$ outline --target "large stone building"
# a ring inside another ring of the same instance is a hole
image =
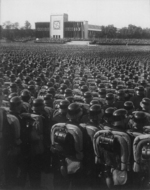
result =
[[[101,26],[93,25],[89,24],[88,21],[68,21],[68,14],[58,14],[54,15],[51,15],[50,18],[50,22],[37,22],[35,23],[36,37],[39,38],[47,37],[54,38],[78,38],[83,39],[94,38],[98,38],[100,35],[101,30]]]

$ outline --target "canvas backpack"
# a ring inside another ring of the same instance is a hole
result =
[[[114,185],[124,185],[127,181],[127,171],[131,170],[130,169],[130,165],[131,147],[131,141],[129,136],[124,132],[115,131],[105,130],[101,130],[97,132],[96,132],[94,136],[93,141],[94,151],[97,158],[97,162],[98,162],[101,164],[105,165],[106,168],[109,168],[109,174],[113,180]],[[123,176],[121,179],[119,176],[120,171],[122,174],[123,172]]]
[[[51,149],[53,153],[57,155],[60,159],[61,161],[62,159],[64,164],[61,169],[65,171],[66,175],[69,174],[75,173],[82,168],[83,152],[83,135],[81,130],[78,126],[71,124],[62,123],[58,123],[58,124],[53,125],[51,131]],[[64,172],[62,172],[62,175],[64,175]]]

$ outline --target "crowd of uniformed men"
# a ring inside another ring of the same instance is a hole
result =
[[[18,187],[24,188],[29,177],[31,189],[41,189],[41,172],[53,173],[53,183],[54,189],[85,189],[89,188],[93,189],[105,187],[105,183],[110,188],[114,186],[131,187],[137,188],[146,187],[150,187],[150,112],[150,57],[146,55],[117,54],[112,56],[99,56],[97,52],[87,52],[82,49],[81,52],[75,48],[70,50],[62,49],[57,54],[57,49],[37,48],[11,49],[4,47],[0,57],[0,186],[7,189]]]

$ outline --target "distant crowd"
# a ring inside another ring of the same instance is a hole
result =
[[[58,45],[44,46],[37,44],[31,45],[16,45],[10,44],[10,46],[6,45],[0,47],[0,188],[5,189],[25,189],[27,181],[29,181],[30,189],[43,189],[41,182],[41,173],[52,174],[53,178],[53,186],[55,190],[64,190],[96,189],[119,188],[123,187],[127,189],[150,189],[150,75],[150,51],[134,50],[127,49],[123,50],[116,48],[111,50],[101,49],[99,47],[79,46],[62,46]]]

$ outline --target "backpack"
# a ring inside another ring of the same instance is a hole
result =
[[[134,160],[133,171],[136,172],[142,172],[148,170],[149,170],[150,158],[150,134],[142,134],[144,135],[140,135],[135,138],[133,144],[133,152]]]
[[[63,164],[60,169],[63,176],[64,176],[64,172],[67,176],[67,174],[72,174],[77,172],[82,168],[83,152],[83,135],[81,129],[75,125],[71,124],[62,123],[58,123],[58,124],[53,125],[51,131],[51,151],[58,156],[58,157]],[[65,170],[65,172],[62,171]]]
[[[127,181],[127,173],[130,169],[130,165],[131,147],[131,141],[129,137],[126,133],[117,131],[103,130],[102,130],[95,133],[93,140],[94,151],[97,158],[97,162],[101,163],[101,164],[105,165],[105,175],[107,172],[106,179],[106,183],[108,182],[108,178],[112,178],[113,180],[114,185],[124,185]],[[123,178],[119,178],[120,173],[123,173]]]

